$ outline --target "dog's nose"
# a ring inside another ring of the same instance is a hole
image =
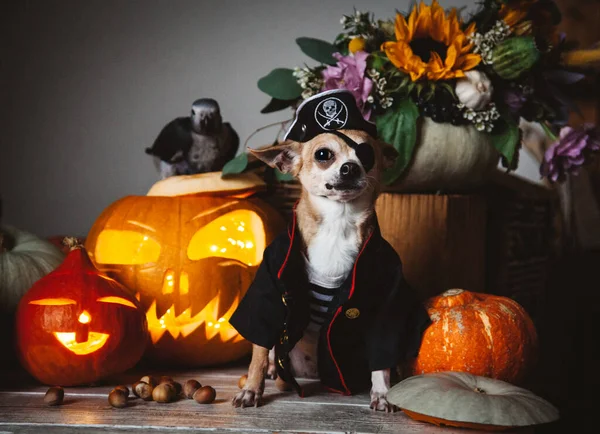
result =
[[[340,173],[343,179],[352,179],[357,177],[360,173],[360,167],[355,163],[351,162],[347,162],[342,165],[340,169]]]

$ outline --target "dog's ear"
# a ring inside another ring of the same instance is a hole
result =
[[[381,141],[379,141],[379,146],[381,150],[383,165],[383,169],[386,170],[392,168],[396,161],[399,156],[398,151],[391,145]]]
[[[271,167],[276,168],[283,173],[297,173],[301,162],[301,144],[293,141],[286,141],[282,143],[271,147],[258,150],[250,149],[250,152],[256,157]]]

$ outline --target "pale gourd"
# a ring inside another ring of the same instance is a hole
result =
[[[441,372],[410,377],[393,386],[387,394],[388,401],[402,409],[407,415],[414,419],[440,425],[492,430],[500,430],[551,423],[559,419],[559,412],[551,403],[527,390],[503,381],[461,372]]]
[[[474,110],[483,110],[490,102],[492,97],[493,89],[491,82],[487,76],[483,72],[477,71],[465,71],[465,78],[458,79],[456,84],[455,91],[457,97],[462,104]]]
[[[446,191],[465,191],[481,186],[494,171],[501,156],[492,144],[491,135],[479,131],[472,125],[465,125],[455,126],[448,123],[436,123],[429,117],[422,117],[414,153],[411,163],[407,170],[393,185],[395,191],[408,193]]]
[[[0,311],[3,316],[7,314],[14,314],[20,299],[29,288],[38,280],[53,270],[61,264],[65,256],[60,250],[49,242],[40,238],[33,234],[8,226],[2,226],[0,230]]]

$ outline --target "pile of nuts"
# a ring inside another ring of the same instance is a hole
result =
[[[210,386],[202,386],[196,379],[189,379],[182,385],[171,378],[167,376],[157,377],[147,375],[143,377],[138,381],[133,384],[131,390],[135,396],[146,401],[154,401],[160,403],[168,403],[176,401],[183,394],[184,398],[193,399],[200,404],[205,404],[212,403],[216,397],[216,392],[214,388]],[[119,408],[127,407],[130,391],[125,385],[118,385],[108,394],[108,402],[112,407]],[[43,401],[48,405],[59,405],[63,402],[64,396],[64,391],[62,387],[52,387],[48,389]]]

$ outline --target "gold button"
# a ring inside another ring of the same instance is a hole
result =
[[[351,309],[347,309],[345,313],[346,317],[350,319],[355,319],[360,315],[360,311],[356,308],[349,308]]]

